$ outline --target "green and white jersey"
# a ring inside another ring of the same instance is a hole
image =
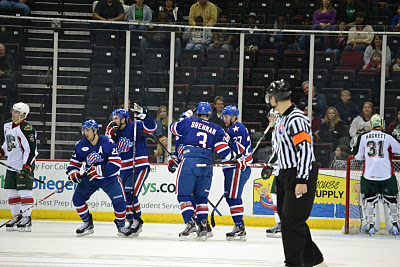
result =
[[[358,160],[365,160],[364,165],[363,171],[363,175],[366,179],[371,180],[380,181],[388,179],[394,174],[393,171],[391,159],[394,153],[400,153],[400,143],[394,139],[391,135],[385,133],[378,130],[372,130],[372,131],[359,136],[356,144],[352,151],[354,156]]]
[[[28,123],[24,119],[20,124],[16,125],[12,122],[5,123],[4,128],[4,133],[5,141],[2,146],[2,148],[5,152],[7,157],[7,164],[12,167],[21,171],[24,164],[32,165],[34,162],[38,154],[36,147],[36,133],[33,127]]]

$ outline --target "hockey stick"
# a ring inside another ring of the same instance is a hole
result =
[[[223,194],[213,209],[212,213],[211,214],[211,224],[213,228],[215,227],[215,223],[214,214],[216,210],[216,208],[220,203],[223,199],[224,198],[224,194]]]
[[[0,164],[8,168],[9,169],[14,171],[20,174],[22,172],[20,171],[19,170],[8,165],[0,161]],[[25,176],[40,183],[44,184],[45,182],[34,177],[30,175]]]
[[[196,164],[196,167],[231,167],[236,166],[236,164]],[[255,163],[251,164],[246,164],[246,166],[255,167],[273,166],[278,166],[278,164],[259,163],[258,163]]]
[[[272,126],[274,126],[274,125],[276,121],[276,117],[274,117],[274,120],[270,122],[268,126],[264,132],[262,136],[258,141],[256,144],[256,145],[251,155],[255,154],[254,153],[257,149],[259,145],[264,138],[267,133]]]
[[[134,204],[135,198],[134,192],[135,178],[135,169],[136,159],[135,161],[136,153],[136,148],[137,132],[136,134],[137,128],[137,120],[135,116],[134,117],[134,124],[133,149],[133,179],[132,198],[132,211],[135,218],[135,219],[139,221],[139,223],[143,224],[143,221],[140,216],[136,213],[135,208],[135,202]]]
[[[51,194],[42,199],[38,201],[32,206],[26,210],[22,212],[14,217],[1,225],[0,224],[0,228],[1,228],[5,225],[11,221],[15,218],[22,215],[23,214],[39,204],[56,193],[64,188],[69,185],[73,183],[72,181],[68,181],[65,185],[51,193]]]
[[[223,217],[222,213],[218,210],[214,204],[207,198],[208,203],[210,204],[220,217]]]

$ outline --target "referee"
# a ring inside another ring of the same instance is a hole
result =
[[[315,161],[311,137],[311,125],[309,120],[302,111],[298,109],[292,104],[290,99],[291,95],[290,86],[284,79],[272,82],[267,89],[265,97],[266,103],[271,105],[279,114],[273,133],[275,141],[272,157],[277,156],[280,170],[276,185],[277,189],[277,205],[278,213],[281,219],[282,240],[284,249],[285,259],[286,266],[302,266],[306,267],[317,266],[326,266],[323,262],[323,256],[318,247],[312,240],[309,228],[306,222],[310,215],[314,200],[318,175],[318,169]]]

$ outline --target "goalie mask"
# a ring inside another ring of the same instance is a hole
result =
[[[394,130],[393,129],[392,135],[399,143],[400,141],[400,124],[398,125],[397,126]]]
[[[383,130],[384,126],[384,122],[382,117],[378,114],[375,114],[371,117],[370,122],[371,128],[373,129],[377,127],[381,127]]]

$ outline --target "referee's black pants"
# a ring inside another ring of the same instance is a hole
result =
[[[296,198],[295,193],[296,179],[297,169],[295,168],[280,170],[276,185],[277,189],[277,208],[281,221],[282,239],[284,250],[286,266],[295,266],[310,267],[323,262],[323,256],[316,244],[312,240],[309,228],[306,222],[310,215],[314,200],[316,189],[316,184],[318,177],[318,167],[314,161],[307,183],[307,193],[300,198]]]

